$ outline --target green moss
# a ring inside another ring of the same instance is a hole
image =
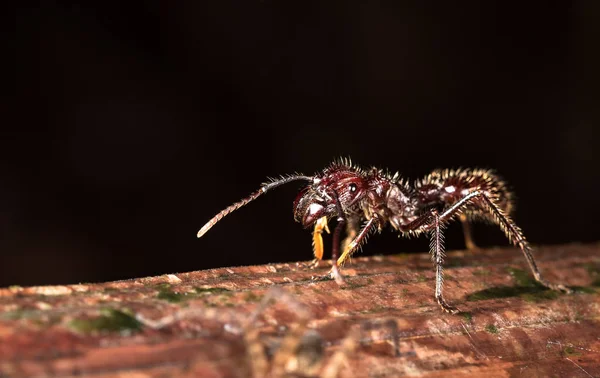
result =
[[[574,286],[570,286],[571,289],[576,293],[594,294],[597,293],[597,289],[593,287],[593,285],[589,287]],[[600,279],[598,283],[600,284]]]
[[[0,320],[29,320],[35,323],[37,322],[46,323],[48,318],[52,318],[61,317],[58,315],[54,315],[50,312],[46,312],[45,310],[33,309],[15,309],[17,310],[2,312],[0,314]]]
[[[483,300],[500,298],[515,297],[519,295],[523,292],[523,288],[515,287],[499,286],[497,287],[493,287],[470,294],[466,297],[467,301],[478,301]]]
[[[215,287],[204,288],[200,287],[195,287],[194,289],[195,293],[203,295],[204,294],[214,294],[231,295],[233,294],[230,289]]]
[[[157,298],[163,300],[173,303],[179,303],[191,299],[215,294],[219,294],[224,298],[232,296],[233,292],[225,288],[213,287],[205,288],[199,287],[195,287],[193,292],[179,293],[175,292],[171,289],[171,285],[163,283],[164,284],[157,285],[158,291]]]
[[[511,276],[512,276],[514,281],[518,286],[533,287],[537,286],[544,287],[538,283],[530,273],[520,269],[510,267],[506,269]]]
[[[423,275],[419,275],[417,278],[417,282],[425,282],[427,281],[427,277]]]
[[[499,332],[498,328],[494,325],[493,324],[490,324],[486,325],[485,329],[488,333],[493,334],[498,334]]]
[[[600,273],[600,265],[598,264],[590,263],[583,264],[583,266],[586,270],[587,270],[589,274],[593,276],[595,275],[599,275]]]
[[[596,279],[592,282],[591,286],[594,287],[600,287],[600,277]]]
[[[544,290],[542,291],[530,293],[524,293],[519,296],[528,302],[533,302],[535,303],[540,302],[546,300],[553,300],[559,297],[560,293],[556,291],[550,290]]]
[[[561,295],[559,292],[551,290],[540,285],[531,287],[523,286],[511,286],[513,287],[503,286],[493,287],[473,293],[467,296],[467,301],[476,301],[492,299],[515,297],[519,297],[528,302],[538,302],[546,300],[552,300],[557,298]]]
[[[472,322],[472,313],[468,312],[462,312],[458,314],[461,315],[465,320],[466,321],[470,323]]]
[[[27,318],[32,316],[28,313],[32,313],[32,311],[22,310],[12,310],[14,311],[9,311],[1,313],[0,314],[0,319],[9,320],[17,320]]]
[[[560,296],[559,292],[551,290],[543,286],[534,279],[529,273],[519,269],[511,268],[506,269],[514,279],[516,286],[499,286],[490,288],[473,293],[467,296],[467,301],[475,301],[491,299],[514,297],[519,297],[528,302],[537,302],[556,299]]]
[[[185,294],[173,292],[173,291],[167,288],[162,288],[157,295],[157,299],[165,300],[172,303],[178,303],[189,298],[185,298]]]
[[[101,314],[99,317],[91,319],[75,319],[69,322],[68,326],[75,331],[79,333],[112,332],[129,333],[141,330],[142,325],[128,310],[120,310],[109,308],[101,309]]]
[[[263,297],[262,295],[258,295],[252,292],[247,292],[244,297],[244,300],[247,302],[257,302],[261,301]]]
[[[577,356],[581,354],[580,352],[571,346],[568,346],[563,349],[564,354],[568,356]]]
[[[363,314],[371,314],[385,312],[391,310],[393,310],[393,308],[379,305],[377,305],[365,310],[360,312]]]

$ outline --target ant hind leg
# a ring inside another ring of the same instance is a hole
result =
[[[566,293],[572,293],[572,290],[561,284],[550,283],[543,278],[532,254],[532,248],[529,243],[525,238],[521,230],[508,215],[503,212],[500,208],[493,200],[483,193],[480,194],[482,207],[488,211],[493,217],[495,221],[500,227],[505,234],[509,241],[520,248],[524,255],[535,279],[542,285],[552,290],[565,292]]]
[[[471,251],[479,249],[478,248],[478,247],[474,241],[471,224],[468,219],[468,217],[464,214],[460,214],[459,218],[461,222],[462,225],[466,248]]]

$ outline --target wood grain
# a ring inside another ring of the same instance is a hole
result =
[[[600,377],[600,244],[570,244],[535,248],[534,252],[544,276],[550,281],[564,283],[576,290],[574,294],[560,294],[543,289],[533,282],[521,252],[513,248],[486,249],[474,252],[452,251],[446,258],[446,296],[462,312],[455,315],[443,313],[433,298],[434,274],[428,253],[357,258],[345,266],[346,285],[340,288],[334,281],[313,281],[311,277],[326,274],[327,266],[310,271],[306,262],[215,269],[106,283],[40,287],[12,287],[0,289],[0,377],[37,376],[41,377],[90,375],[96,377],[244,377],[250,374],[251,368],[243,335],[243,326],[264,295],[274,286],[283,289],[313,313],[308,326],[324,339],[326,361],[338,349],[350,330],[369,322],[392,318],[399,330],[400,355],[395,357],[391,343],[393,332],[385,327],[362,333],[360,346],[341,368],[340,376],[382,377],[386,376],[455,377],[471,376],[570,377]],[[267,350],[274,348],[297,319],[294,309],[283,302],[276,302],[265,310],[252,325],[261,329],[261,341]],[[139,317],[156,320],[175,314],[180,318],[158,330],[137,321]]]

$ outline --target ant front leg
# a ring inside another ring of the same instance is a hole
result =
[[[332,267],[330,272],[330,276],[340,285],[344,284],[344,281],[339,269],[337,261],[339,256],[340,242],[340,235],[342,230],[345,226],[346,221],[344,217],[338,217],[338,223],[334,231],[333,237],[332,256]]]
[[[340,236],[342,229],[347,225],[347,219],[340,202],[339,197],[336,191],[332,191],[333,198],[335,199],[336,208],[338,213],[338,223],[334,231],[333,237],[332,258],[332,266],[330,276],[335,280],[338,285],[344,284],[343,278],[338,267],[337,261],[339,256],[340,242]]]
[[[330,231],[327,224],[328,220],[326,216],[316,221],[314,228],[313,235],[313,251],[315,258],[312,262],[310,266],[311,269],[317,268],[319,264],[323,257],[323,253],[324,251],[322,233],[324,229],[328,234]]]

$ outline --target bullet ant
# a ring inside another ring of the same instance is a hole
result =
[[[340,284],[344,282],[339,268],[366,240],[368,235],[376,230],[380,232],[388,222],[401,236],[410,237],[428,233],[430,237],[430,250],[436,273],[435,298],[444,311],[454,313],[459,311],[445,301],[443,294],[443,260],[445,256],[443,230],[448,222],[458,218],[463,224],[467,247],[475,248],[468,223],[474,221],[486,221],[499,226],[511,243],[521,249],[536,280],[542,285],[553,290],[571,292],[565,285],[551,283],[543,279],[532,254],[532,249],[521,230],[510,217],[513,207],[514,197],[503,180],[490,170],[478,169],[435,170],[424,178],[411,184],[400,177],[398,173],[391,175],[377,168],[364,170],[352,164],[349,159],[341,159],[313,176],[297,174],[272,179],[251,195],[221,211],[200,229],[198,237],[202,236],[223,217],[252,201],[272,189],[292,181],[306,181],[310,184],[301,190],[294,202],[294,219],[306,228],[313,227],[313,246],[316,263],[323,258],[322,231],[329,231],[327,225],[332,218],[338,219],[333,233],[332,266],[330,276]],[[345,226],[347,235],[344,241],[340,241],[341,232]]]

